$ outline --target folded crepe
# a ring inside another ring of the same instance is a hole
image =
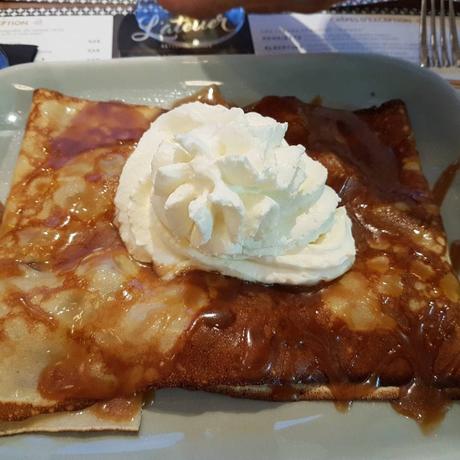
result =
[[[120,172],[140,136],[160,113],[161,109],[113,102],[98,102],[68,97],[49,90],[36,90],[0,232],[0,419],[14,421],[44,413],[81,409],[97,402],[131,395],[149,388],[184,387],[273,400],[318,399],[395,399],[399,411],[424,418],[443,411],[447,397],[458,397],[460,385],[460,286],[446,256],[447,244],[439,213],[421,169],[407,114],[402,101],[391,101],[377,108],[353,112],[328,109],[289,98],[268,97],[249,108],[289,123],[288,142],[304,144],[311,155],[328,167],[328,183],[339,193],[352,220],[357,250],[356,264],[341,278],[309,288],[252,284],[215,273],[191,272],[167,282],[159,278],[151,266],[139,264],[129,256],[114,224],[114,197]],[[78,429],[91,429],[97,426],[90,419]]]
[[[143,399],[141,395],[117,398],[93,404],[87,401],[80,401],[67,405],[62,403],[51,405],[42,404],[43,400],[35,389],[31,388],[29,379],[37,378],[32,367],[39,368],[44,356],[48,352],[46,342],[40,344],[40,325],[45,324],[28,311],[24,315],[13,313],[14,307],[8,312],[3,311],[8,301],[4,296],[0,306],[0,321],[2,333],[17,334],[12,340],[6,335],[0,335],[0,341],[8,347],[16,340],[19,353],[11,355],[11,348],[3,349],[1,360],[0,393],[3,397],[0,409],[0,436],[28,432],[88,431],[139,431]],[[39,92],[34,100],[22,150],[14,173],[12,189],[9,199],[9,209],[14,208],[15,195],[14,186],[29,177],[34,163],[43,153],[39,144],[48,136],[43,132],[37,135],[42,128],[54,126],[56,131],[64,128],[70,119],[69,111],[86,105],[83,101],[79,104],[75,99],[73,108],[66,105],[66,99],[61,97],[56,93]],[[0,288],[3,295],[18,289],[13,278],[5,275],[4,269],[8,266],[22,266],[17,260],[12,265],[7,261],[15,258],[12,253],[0,261]],[[30,280],[26,275],[19,283],[27,298],[27,292],[45,292],[51,287],[50,278]],[[141,125],[125,132],[127,144],[138,139],[149,123],[142,118],[137,120]],[[3,221],[4,207],[0,202],[0,213],[1,233],[11,222],[7,219]],[[159,110],[156,109],[139,108],[140,117],[149,117]],[[16,375],[14,381],[6,377],[7,367]],[[38,110],[35,101],[40,100],[49,102]],[[26,333],[24,329],[26,325],[34,330]],[[33,333],[38,333],[32,341]],[[24,342],[20,346],[21,338]],[[6,248],[2,248],[3,254]],[[19,361],[13,361],[17,357]]]

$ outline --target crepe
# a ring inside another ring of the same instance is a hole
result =
[[[113,102],[94,102],[67,97],[53,91],[36,91],[0,233],[0,419],[21,420],[38,413],[81,408],[98,401],[132,394],[151,387],[184,387],[273,400],[318,399],[399,399],[403,413],[414,401],[425,406],[436,400],[441,408],[448,389],[454,398],[460,386],[459,285],[446,256],[447,243],[438,211],[423,175],[404,104],[394,100],[380,107],[354,113],[305,104],[294,98],[267,98],[249,108],[289,123],[288,142],[305,144],[310,154],[329,169],[329,183],[340,195],[353,222],[353,232],[357,245],[357,259],[351,270],[337,280],[310,288],[253,284],[214,273],[190,272],[167,283],[157,277],[151,266],[139,264],[130,257],[114,224],[114,197],[121,169],[141,134],[162,110]]]
[[[107,402],[100,402],[81,410],[70,412],[45,413],[40,415],[33,416],[23,420],[15,421],[0,421],[0,436],[12,435],[21,433],[40,432],[52,433],[61,432],[83,432],[110,431],[137,432],[140,427],[142,411],[142,397],[135,397],[127,399],[121,398]]]
[[[75,404],[56,404],[48,406],[42,404],[43,400],[36,391],[28,386],[28,379],[36,377],[32,372],[28,375],[23,375],[20,371],[20,366],[33,366],[38,355],[45,352],[46,342],[33,351],[27,349],[40,337],[40,326],[47,322],[46,315],[42,317],[34,317],[34,312],[27,310],[14,315],[16,319],[8,321],[14,308],[9,312],[5,311],[7,303],[4,298],[0,308],[0,319],[3,334],[7,329],[8,323],[12,325],[9,333],[15,333],[25,341],[36,334],[34,340],[24,345],[23,353],[11,356],[11,350],[2,350],[2,375],[0,379],[1,391],[6,397],[0,408],[2,419],[20,419],[31,416],[28,420],[13,422],[4,422],[0,424],[0,435],[34,431],[63,431],[108,430],[135,431],[139,429],[141,414],[141,397],[137,396],[107,402],[100,406],[100,402],[84,410],[36,416],[38,413],[59,410],[70,410],[88,406],[89,402],[81,401]],[[36,163],[41,161],[41,145],[58,132],[63,134],[70,119],[84,106],[88,109],[84,115],[90,124],[93,108],[82,101],[65,99],[63,104],[59,95],[55,93],[37,92],[35,100],[39,103],[32,108],[22,150],[18,160],[13,180],[13,187],[8,201],[7,210],[14,213],[21,205],[21,199],[28,200],[28,194],[21,196],[20,190],[16,195],[15,186],[33,174]],[[56,281],[52,276],[28,276],[39,273],[32,264],[12,262],[15,258],[14,253],[3,246],[0,251],[7,252],[7,257],[2,256],[0,285],[3,292],[17,291],[19,285],[21,292],[29,292],[21,301],[29,302],[28,294],[41,296],[38,291],[52,290]],[[101,113],[115,113],[115,121],[111,126],[112,131],[105,131],[109,136],[109,144],[116,140],[126,144],[117,148],[125,151],[130,149],[133,141],[137,139],[158,110],[140,107],[127,109],[119,104],[107,104]],[[10,366],[14,357],[20,360],[9,368],[17,373],[17,381],[13,382],[7,378],[5,369]],[[125,126],[119,116],[130,115],[140,113],[134,124]],[[21,316],[30,325],[34,326],[34,331],[25,331],[18,320]],[[103,134],[97,134],[101,155],[106,142]],[[1,228],[2,235],[7,231],[13,220],[6,218]],[[17,269],[25,276],[19,280],[13,276]],[[0,205],[0,223],[4,210],[3,205]],[[7,337],[1,335],[2,342],[8,345]],[[119,133],[113,137],[112,133],[118,129]],[[91,137],[82,142],[91,143]],[[46,113],[46,120],[42,113]],[[121,413],[124,406],[124,415]],[[26,385],[22,384],[24,378]]]

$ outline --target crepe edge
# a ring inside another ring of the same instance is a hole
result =
[[[277,392],[277,389],[287,387],[283,385],[254,385],[234,386],[218,385],[210,387],[200,388],[184,388],[191,389],[200,390],[213,393],[218,393],[237,398],[287,402],[294,401],[331,401],[336,402],[341,400],[366,401],[391,401],[399,398],[403,387],[397,386],[389,386],[370,389],[365,386],[357,384],[349,386],[348,390],[352,393],[356,394],[356,390],[362,390],[359,397],[347,398],[339,399],[332,389],[326,385],[317,385],[293,384],[288,387],[288,392]],[[451,387],[449,388],[440,388],[445,392],[449,399],[456,400],[460,399],[460,387]]]
[[[134,398],[131,400],[138,402],[136,411],[131,417],[124,419],[111,418],[109,413],[102,418],[94,409],[97,404],[75,411],[44,413],[27,418],[23,420],[11,421],[0,421],[0,437],[24,433],[41,433],[76,432],[100,432],[109,431],[131,433],[136,433],[139,431],[142,417],[142,398]]]

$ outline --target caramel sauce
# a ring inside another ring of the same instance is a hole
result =
[[[231,308],[224,308],[220,307],[212,310],[207,310],[199,317],[207,327],[211,328],[224,329],[230,326],[235,322],[236,316],[232,311]]]
[[[460,160],[458,160],[451,164],[442,172],[440,176],[435,183],[432,190],[434,202],[439,206],[441,206],[453,182],[457,173],[460,169]]]
[[[71,125],[60,135],[51,142],[49,148],[50,154],[46,165],[52,168],[60,168],[77,155],[88,150],[128,141],[137,141],[149,125],[149,120],[141,114],[124,104],[117,102],[98,102],[90,105],[82,110],[74,119]]]
[[[142,399],[139,397],[134,397],[130,398],[115,398],[111,400],[97,403],[90,407],[90,411],[99,418],[102,419],[121,422],[132,421],[137,416],[142,405]]]
[[[395,408],[427,427],[439,420],[450,402],[436,387],[460,387],[459,337],[460,309],[451,291],[443,293],[441,280],[451,273],[450,268],[432,248],[421,245],[430,238],[416,239],[422,230],[429,229],[435,237],[443,234],[439,215],[426,211],[432,203],[427,184],[419,172],[403,171],[403,162],[416,158],[415,147],[408,133],[407,116],[400,103],[390,103],[380,108],[354,113],[307,105],[293,98],[268,97],[250,108],[289,124],[287,138],[290,143],[301,143],[329,169],[329,183],[340,195],[352,220],[358,255],[339,297],[330,295],[341,279],[311,287],[268,286],[250,283],[212,273],[195,272],[182,275],[169,284],[158,279],[151,267],[137,264],[128,281],[122,281],[115,293],[97,294],[85,272],[101,263],[117,264],[118,255],[130,259],[113,224],[113,198],[118,182],[102,170],[99,161],[85,177],[86,188],[97,185],[94,206],[100,208],[96,218],[82,208],[91,196],[71,203],[76,212],[64,217],[55,209],[46,229],[55,228],[60,236],[29,262],[63,276],[65,289],[74,288],[89,296],[90,308],[77,312],[68,333],[72,346],[62,350],[62,357],[42,371],[38,389],[44,397],[60,400],[102,400],[133,394],[153,386],[185,386],[202,389],[225,384],[231,394],[231,385],[271,385],[271,399],[292,400],[311,385],[343,405],[354,399],[368,399],[387,387],[403,387]],[[46,172],[53,176],[75,161],[89,162],[94,154],[108,159],[109,152],[95,153],[94,148],[123,144],[121,154],[125,159],[148,122],[121,104],[95,103],[83,119],[79,113],[64,134],[50,143]],[[153,311],[126,340],[117,320],[128,313],[142,317],[142,303],[160,300],[169,305],[161,327],[173,327],[204,294],[210,301],[196,314],[171,348],[160,351],[161,339],[151,342],[145,337],[156,317]],[[165,289],[182,286],[184,312],[164,295],[150,296],[159,285]],[[415,289],[421,277],[411,269],[414,260],[428,265],[433,272],[424,290]],[[20,221],[18,233],[28,226],[44,225],[41,220]],[[378,270],[371,269],[378,258],[388,259]],[[93,314],[85,327],[81,327],[82,317]],[[389,269],[384,291],[377,291]],[[398,398],[397,390],[382,398]],[[16,299],[16,306],[31,310]],[[31,244],[21,254],[30,255]]]
[[[4,294],[4,300],[6,304],[13,308],[19,305],[22,307],[22,310],[32,321],[41,323],[51,328],[55,328],[57,326],[57,322],[53,316],[44,311],[37,305],[31,302],[27,295],[20,292],[11,292]]]
[[[5,208],[2,202],[0,202],[0,225],[3,219],[3,216]]]
[[[338,413],[339,412],[345,414],[349,412],[353,404],[353,400],[342,400],[344,401],[338,400],[334,400],[334,406]]]
[[[460,272],[460,240],[456,240],[451,242],[450,249],[450,257],[452,265],[454,269],[457,273]]]
[[[298,99],[291,97],[278,98],[269,96],[247,109],[254,110],[267,116],[271,116],[280,121],[285,121],[289,123],[289,127],[286,139],[290,144],[301,144],[306,146],[313,157],[318,152],[332,152],[348,164],[355,166],[362,174],[361,178],[367,182],[371,182],[374,189],[378,190],[387,196],[391,192],[399,193],[403,188],[399,176],[399,166],[397,158],[397,152],[384,142],[377,133],[370,129],[366,121],[356,113],[348,111],[329,109],[316,104],[301,104]]]
[[[451,403],[442,390],[438,389],[433,386],[428,386],[422,381],[416,378],[407,385],[402,388],[398,399],[392,402],[392,407],[399,413],[417,421],[422,430],[426,434],[430,434],[435,430],[443,419]]]
[[[61,400],[72,399],[101,400],[114,398],[121,394],[118,393],[119,387],[116,380],[104,380],[95,375],[91,366],[91,356],[88,356],[84,349],[75,346],[75,350],[69,350],[64,358],[60,361],[56,362],[44,369],[41,375],[38,387],[39,391],[43,396],[52,399],[57,397]]]
[[[154,389],[150,389],[143,394],[143,407],[148,408],[154,405],[155,401],[156,394]]]
[[[434,201],[438,206],[442,206],[445,198],[460,168],[460,160],[457,161],[447,166],[435,183],[433,187],[433,197]],[[453,268],[457,273],[460,272],[460,240],[451,241],[450,250],[450,257]]]
[[[380,378],[377,374],[372,375],[366,380],[358,384],[341,383],[329,384],[329,388],[334,398],[334,403],[337,409],[341,412],[347,412],[351,407],[353,400],[362,400],[371,399],[376,389],[378,389],[380,385]]]
[[[232,106],[232,104],[222,96],[218,86],[213,84],[205,87],[190,96],[178,99],[173,105],[173,108],[189,102],[201,102],[212,105],[217,105],[219,104],[228,107]]]
[[[0,260],[0,277],[4,278],[11,277],[21,276],[23,272],[21,270],[19,265],[16,261],[12,260]]]
[[[111,225],[108,225],[95,228],[90,228],[83,234],[77,236],[73,235],[72,244],[66,245],[58,252],[57,256],[52,262],[56,269],[62,272],[73,270],[79,264],[81,260],[97,251],[101,251],[110,247],[116,248],[121,246],[117,230]]]

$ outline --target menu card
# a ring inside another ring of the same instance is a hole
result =
[[[34,61],[57,61],[110,59],[112,54],[113,16],[102,15],[100,16],[32,16],[0,17],[0,43],[7,44],[30,44],[38,46],[38,53]]]
[[[376,53],[408,60],[414,63],[418,63],[419,53],[418,35],[419,31],[419,20],[418,16],[386,15],[330,14],[278,14],[274,15],[250,15],[249,19],[255,54],[265,55],[295,53],[317,53],[331,52],[354,53]]]
[[[168,23],[158,22],[156,17],[148,18],[149,8],[138,9],[136,14],[127,14],[127,7],[63,7],[15,10],[14,16],[9,10],[0,10],[0,43],[32,44],[40,47],[36,60],[41,61],[83,60],[106,59],[114,57],[142,56],[164,54],[192,54],[253,53],[261,55],[326,52],[376,53],[399,58],[418,64],[419,54],[419,15],[357,14],[320,13],[308,15],[304,14],[248,14],[237,26],[230,28],[230,18],[198,23],[197,28],[209,29],[212,40],[200,39],[200,46],[177,47],[173,41],[163,42],[158,38],[165,35],[164,30],[176,33],[178,26],[182,34],[195,27],[193,22],[181,22],[174,18]],[[456,19],[460,35],[460,18]],[[133,0],[119,0],[121,4]],[[218,27],[222,28],[225,33],[219,32]]]

